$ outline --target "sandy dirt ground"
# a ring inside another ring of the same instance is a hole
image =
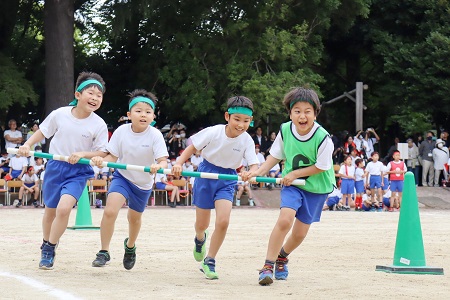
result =
[[[147,209],[144,214],[142,230],[137,244],[137,264],[130,272],[122,267],[123,241],[127,234],[126,209],[121,209],[111,247],[112,264],[103,268],[92,268],[91,263],[100,247],[99,230],[77,231],[67,230],[61,240],[56,256],[55,269],[50,271],[38,270],[40,253],[42,209],[27,208],[23,209],[4,208],[0,210],[0,299],[244,299],[267,299],[277,297],[295,299],[450,299],[450,211],[421,209],[421,220],[427,265],[444,268],[445,275],[417,275],[391,274],[375,271],[376,265],[392,265],[399,213],[357,212],[324,212],[321,222],[313,225],[305,241],[290,257],[290,273],[287,281],[276,281],[270,286],[258,286],[258,268],[263,266],[269,235],[278,216],[278,208],[234,208],[227,237],[216,259],[219,279],[212,281],[205,279],[192,255],[195,209],[187,207],[169,208],[160,207]],[[103,209],[92,209],[92,219],[95,226],[100,224]],[[75,225],[76,210],[73,209],[69,225]],[[214,226],[212,221],[210,233]]]

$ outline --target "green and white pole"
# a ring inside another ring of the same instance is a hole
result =
[[[200,172],[182,171],[181,176],[210,179],[217,180],[242,180],[240,176],[236,175],[213,173]],[[132,171],[149,172],[150,174],[151,168],[148,166],[143,166],[127,164],[116,163],[110,162],[103,162],[102,166],[112,168],[128,170]],[[56,154],[52,154],[41,152],[29,151],[30,155],[32,156],[68,162],[69,157],[61,155]],[[255,182],[270,183],[277,184],[281,184],[282,178],[260,177],[254,177],[248,181]],[[305,185],[305,180],[301,179],[297,179],[292,182],[292,185]],[[85,158],[81,158],[78,162],[80,164],[84,164],[91,165],[91,160]],[[172,174],[172,171],[169,169],[161,169],[156,172],[162,174]],[[8,148],[7,151],[8,153],[15,154],[19,151],[15,148]]]

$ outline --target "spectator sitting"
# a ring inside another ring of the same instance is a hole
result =
[[[331,210],[329,211],[338,210],[342,210],[342,204],[340,204],[340,201],[342,197],[342,193],[341,193],[339,185],[337,186],[339,187],[334,187],[333,191],[329,194],[325,202],[322,210]]]
[[[195,155],[191,156],[191,161],[194,171],[197,171],[197,169],[199,165],[203,160],[203,157],[201,156],[201,152],[202,151],[198,150],[193,154]]]
[[[382,203],[378,201],[377,201],[375,197],[374,198],[370,189],[367,189],[365,194],[363,195],[363,199],[362,210],[365,211],[382,211]]]
[[[33,167],[29,166],[27,169],[26,173],[21,177],[22,183],[23,181],[21,188],[20,186],[18,204],[17,202],[16,207],[20,207],[22,204],[23,195],[24,193],[28,193],[33,194],[34,198],[33,203],[34,207],[39,207],[38,201],[39,193],[39,179],[36,175]]]
[[[4,175],[9,173],[10,169],[9,165],[10,161],[10,159],[6,150],[3,150],[1,154],[0,161],[0,175],[2,179]]]
[[[5,145],[5,149],[12,148],[16,148],[21,145],[22,141],[23,143],[23,138],[21,130],[17,130],[17,123],[14,119],[10,119],[8,123],[10,129],[4,131]],[[10,159],[11,158],[15,156],[12,154],[9,154]]]
[[[35,122],[33,122],[31,126],[31,130],[27,133],[27,135],[26,139],[28,140],[39,128],[39,123]],[[30,150],[34,151],[36,150],[36,146],[40,146],[42,151],[42,145],[45,144],[46,141],[45,138],[39,142],[35,144],[30,147]]]
[[[26,171],[27,165],[28,165],[28,161],[26,157],[19,156],[18,152],[16,155],[11,158],[10,159],[10,169],[9,173],[12,179],[18,178],[20,179]]]
[[[41,173],[44,171],[45,167],[43,160],[43,158],[38,157],[34,157],[34,167],[35,173],[38,178],[40,178]]]
[[[246,192],[248,196],[249,206],[255,206],[254,201],[252,197],[252,194],[251,189],[248,182],[238,181],[235,187],[236,193],[236,200],[235,204],[236,206],[240,206],[240,200],[243,193]]]
[[[275,164],[269,171],[269,177],[274,178],[281,178],[282,176],[281,169],[279,164]],[[270,183],[268,185],[269,190],[271,190],[273,188],[274,184]]]
[[[179,190],[177,186],[174,186],[171,182],[173,176],[171,175],[167,175],[167,178],[165,174],[156,173],[155,176],[155,185],[156,189],[162,190],[166,190],[170,197],[169,207],[174,208],[176,207],[176,203],[180,203],[180,196],[178,190]],[[175,199],[176,197],[176,201],[175,203]]]

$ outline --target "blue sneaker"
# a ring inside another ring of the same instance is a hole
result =
[[[208,233],[209,232],[205,231],[204,240],[202,241],[198,241],[196,237],[194,239],[195,245],[193,250],[193,254],[196,261],[200,262],[203,261],[204,258],[206,254],[206,242],[208,234]]]
[[[207,279],[212,279],[210,280],[217,279],[218,279],[218,275],[215,270],[215,259],[208,257],[204,259],[200,266],[200,271],[202,271],[205,275]]]
[[[282,258],[278,257],[276,261],[275,268],[275,279],[280,280],[286,280],[289,274],[287,265],[288,261],[288,259],[286,258]]]
[[[259,284],[263,286],[269,285],[273,283],[273,266],[269,264],[266,264],[259,272]]]
[[[55,256],[55,247],[53,247],[47,244],[44,244],[42,248],[41,255],[41,260],[39,264],[39,268],[45,270],[49,270],[53,269],[54,260]]]

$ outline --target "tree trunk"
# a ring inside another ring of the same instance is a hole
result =
[[[44,10],[45,59],[46,64],[45,73],[45,117],[52,111],[62,106],[66,106],[73,99],[74,91],[74,48],[73,44],[74,28],[74,2],[70,0],[46,0]]]

